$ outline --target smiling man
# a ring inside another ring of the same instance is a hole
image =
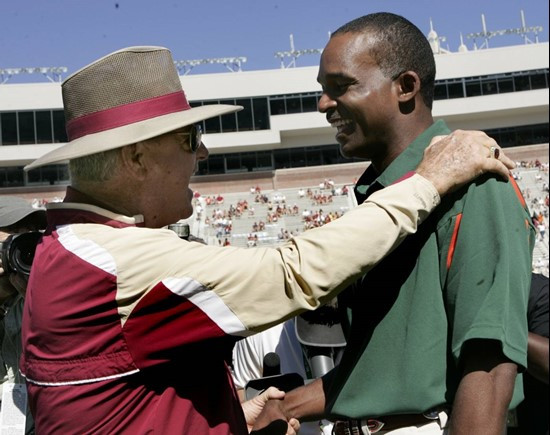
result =
[[[82,434],[248,434],[246,422],[252,424],[259,407],[246,407],[253,414],[244,415],[224,359],[236,340],[268,327],[302,311],[315,309],[373,266],[419,225],[439,202],[440,196],[489,169],[506,176],[513,163],[504,156],[490,159],[490,149],[497,144],[481,133],[458,133],[434,142],[414,175],[376,194],[335,222],[296,238],[277,249],[218,248],[180,239],[173,231],[162,228],[192,214],[192,197],[189,182],[199,160],[208,157],[196,122],[240,110],[239,106],[209,105],[192,108],[186,100],[170,51],[161,47],[132,47],[112,53],[70,76],[62,85],[69,143],[36,160],[26,169],[69,160],[71,183],[63,203],[47,206],[48,227],[37,248],[29,282],[24,310],[22,371],[28,382],[30,407],[35,418],[37,433]]]
[[[348,308],[347,346],[340,365],[322,378],[287,395],[282,402],[269,402],[257,425],[279,416],[309,419],[327,416],[336,420],[335,434],[379,433],[443,433],[448,430],[454,434],[502,434],[505,428],[507,408],[516,406],[522,398],[521,382],[516,382],[517,371],[526,369],[527,331],[526,312],[531,270],[531,254],[535,236],[523,198],[514,185],[489,176],[480,179],[445,197],[435,213],[394,251],[340,296],[342,305]],[[431,112],[436,71],[434,57],[428,42],[420,30],[403,17],[388,13],[376,13],[353,20],[333,33],[321,56],[318,80],[323,90],[318,106],[336,130],[336,138],[344,156],[370,159],[372,163],[358,181],[354,192],[359,204],[401,179],[418,164],[433,137],[451,132],[443,121],[434,122]]]

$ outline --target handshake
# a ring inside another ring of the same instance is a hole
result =
[[[297,433],[300,427],[299,421],[293,418],[288,421],[285,416],[277,410],[288,391],[304,385],[304,379],[297,373],[280,374],[280,358],[276,352],[268,352],[263,359],[263,377],[248,381],[245,388],[245,400],[242,404],[249,432],[256,435],[293,435]],[[270,411],[272,407],[275,411]]]
[[[300,422],[294,418],[287,419],[281,409],[282,403],[286,393],[273,386],[269,388],[253,398],[242,403],[243,410],[246,420],[249,432],[254,435],[296,435],[300,428]]]
[[[303,366],[309,380],[296,373],[281,374],[279,356],[272,351],[263,357],[263,378],[249,380],[245,387],[245,401],[242,405],[246,418],[249,431],[256,435],[289,435],[296,434],[300,428],[299,418],[307,416],[307,420],[315,420],[310,423],[304,423],[304,430],[308,429],[310,433],[331,433],[333,424],[323,419],[325,407],[325,396],[323,386],[323,376],[334,368],[340,358],[346,342],[338,316],[337,302],[335,300],[314,311],[303,313],[294,320],[294,337],[298,342],[307,362],[307,367]],[[289,363],[286,359],[286,371],[289,371]],[[303,384],[308,384],[307,389]]]

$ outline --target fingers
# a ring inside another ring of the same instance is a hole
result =
[[[295,419],[296,418],[291,418],[288,423],[289,427],[287,431],[287,435],[293,435],[298,434],[300,428],[300,424],[299,420]]]
[[[516,167],[516,163],[510,158],[502,152],[502,149],[501,152],[499,159],[502,163],[510,169],[514,169]]]
[[[285,392],[280,390],[273,386],[272,386],[260,394],[260,396],[264,402],[266,402],[271,399],[280,399],[284,398],[285,394]]]
[[[502,175],[507,179],[509,174],[508,173],[508,169],[514,169],[516,165],[514,161],[509,158],[503,151],[496,141],[482,132],[477,132],[483,142],[483,146],[489,148],[489,159],[495,160],[501,162],[503,165],[496,165],[490,164],[487,170],[483,172],[496,172]],[[505,171],[502,166],[508,168]]]
[[[502,161],[495,159],[488,159],[483,162],[481,169],[480,167],[482,173],[491,172],[495,173],[499,175],[506,181],[509,179],[509,169],[514,168],[509,166]],[[506,159],[509,160],[511,159]]]
[[[514,161],[509,158],[503,151],[496,141],[483,133],[483,145],[489,148],[489,157],[486,168],[482,168],[483,172],[494,172],[500,174],[506,181],[509,177],[509,169],[514,169],[516,165]]]
[[[465,131],[457,130],[450,135],[434,137],[430,144],[425,151],[423,160],[417,169],[418,173],[432,182],[441,195],[453,190],[469,182],[483,173],[492,172],[497,174],[508,180],[509,174],[508,170],[515,167],[514,162],[505,155],[494,139],[491,138],[481,131]]]
[[[500,150],[500,154],[498,158],[498,162],[499,161],[505,166],[509,169],[514,169],[516,166],[515,162],[507,156],[506,156],[502,150],[501,148]]]

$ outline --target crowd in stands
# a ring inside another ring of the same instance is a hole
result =
[[[265,216],[257,216],[254,207],[250,205],[249,199],[238,199],[236,203],[224,204],[225,199],[221,194],[204,196],[197,192],[194,193],[194,203],[196,219],[201,220],[203,211],[201,203],[209,210],[203,224],[214,234],[218,245],[229,246],[233,227],[233,219],[239,219],[243,217],[258,217],[251,225],[247,238],[247,247],[258,247],[259,235],[266,230],[266,225],[276,225],[285,217],[301,216],[302,228],[285,229],[282,225],[276,239],[282,241],[287,240],[305,230],[323,225],[341,216],[343,212],[339,210],[331,209],[334,196],[348,196],[350,189],[348,185],[337,186],[332,179],[325,179],[319,183],[319,188],[300,188],[296,193],[296,201],[302,200],[302,211],[297,203],[287,204],[287,197],[282,193],[278,191],[266,193],[258,186],[250,187],[249,194],[253,196],[253,202],[262,206],[262,210],[265,210]],[[303,207],[303,199],[309,199],[311,206],[323,205],[327,206],[328,210],[311,210]],[[223,203],[225,207],[220,207]]]
[[[324,212],[322,208],[316,211],[305,210],[302,214],[304,222],[304,230],[319,227],[332,221],[342,216],[341,212],[332,210],[328,212]]]
[[[216,236],[220,241],[223,236],[230,236],[232,229],[232,218],[233,214],[232,210],[225,210],[217,208],[212,211],[211,217],[206,216],[205,221],[205,225],[209,226],[214,229],[216,233]]]

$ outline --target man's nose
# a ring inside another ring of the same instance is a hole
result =
[[[323,92],[319,100],[318,105],[318,111],[322,113],[326,113],[329,109],[334,108],[336,107],[337,103],[336,101],[331,98],[327,94]]]
[[[201,143],[198,149],[197,148],[196,156],[197,160],[201,161],[207,159],[209,155],[209,152],[207,148],[201,140]]]

